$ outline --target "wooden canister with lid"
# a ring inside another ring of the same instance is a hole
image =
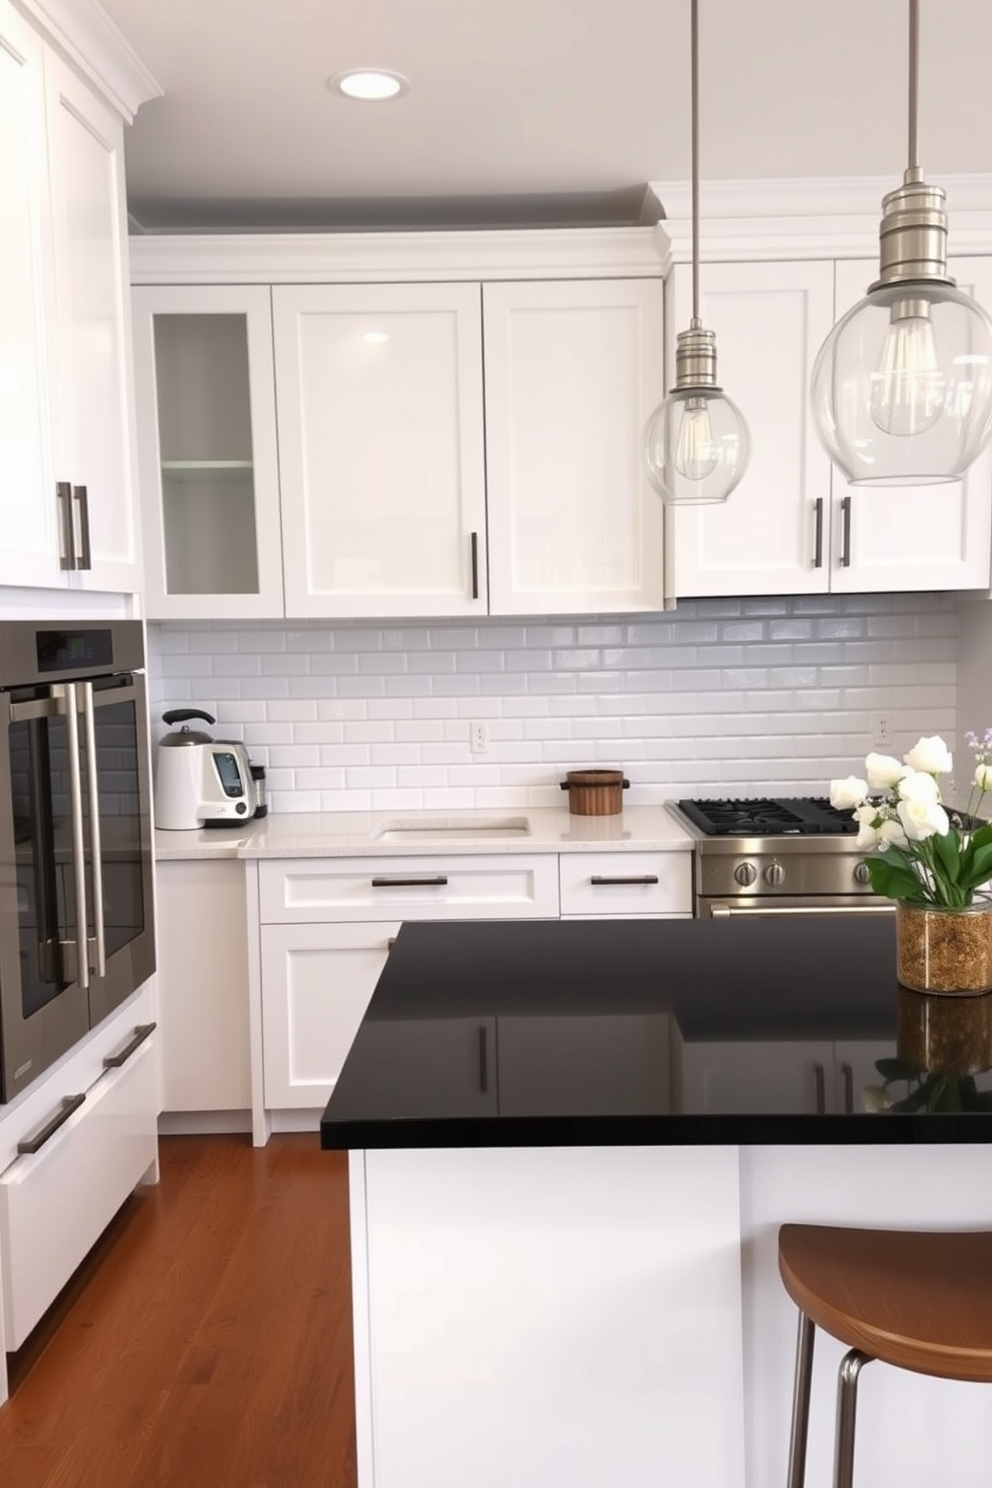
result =
[[[629,782],[624,776],[622,770],[591,768],[569,771],[561,785],[561,789],[568,792],[570,813],[587,816],[604,816],[618,814],[622,809],[622,791],[629,787]]]

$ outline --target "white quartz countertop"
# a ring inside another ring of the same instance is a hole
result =
[[[681,824],[667,804],[627,807],[617,815],[602,817],[572,815],[567,808],[476,811],[333,812],[272,814],[242,827],[155,832],[154,849],[156,861],[238,858],[344,857],[363,856],[399,857],[462,854],[514,854],[538,852],[629,851],[691,851],[695,840],[691,829]]]

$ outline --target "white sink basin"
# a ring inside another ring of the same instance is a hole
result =
[[[419,818],[386,822],[373,833],[373,840],[386,843],[491,841],[530,836],[529,820],[521,815],[497,819],[477,820],[469,818]]]

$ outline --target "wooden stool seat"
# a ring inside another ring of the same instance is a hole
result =
[[[803,1312],[828,1334],[870,1356],[913,1371],[958,1380],[992,1382],[992,1232],[917,1232],[786,1224],[779,1233],[779,1268],[785,1288]]]
[[[992,1382],[992,1231],[923,1232],[798,1224],[786,1224],[779,1229],[779,1268],[784,1287],[800,1310],[787,1488],[804,1488],[815,1329],[820,1328],[849,1347],[839,1370],[833,1488],[852,1488],[858,1379],[863,1366],[876,1359],[914,1372],[962,1381]]]

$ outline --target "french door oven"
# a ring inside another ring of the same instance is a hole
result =
[[[141,625],[123,621],[78,628],[17,621],[0,624],[0,1092],[8,1102],[138,988],[154,970],[154,953],[148,729]]]

